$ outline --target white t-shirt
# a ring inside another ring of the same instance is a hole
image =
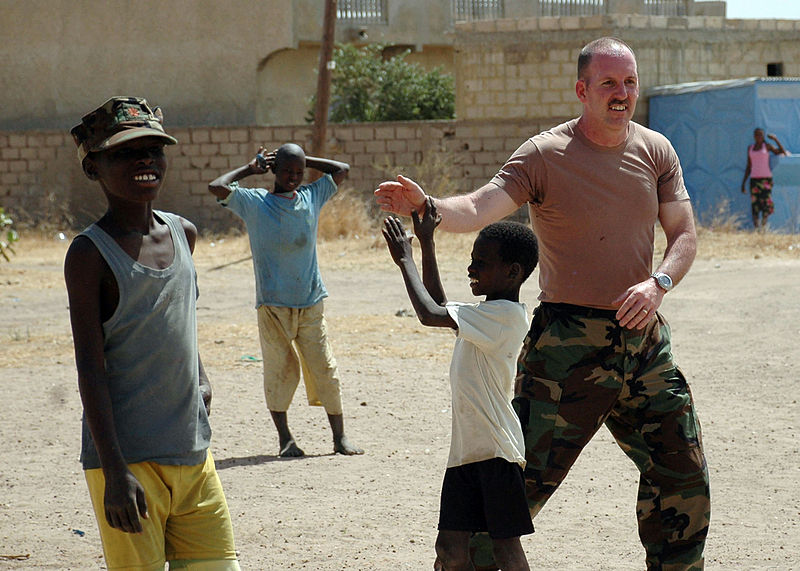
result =
[[[476,303],[447,302],[446,310],[459,327],[450,369],[452,400],[452,437],[447,468],[501,457],[525,468],[524,439],[518,416],[511,405],[517,361],[524,338],[528,331],[527,309],[523,303],[506,300],[495,300]]]

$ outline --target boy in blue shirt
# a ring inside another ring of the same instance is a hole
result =
[[[265,155],[263,146],[252,161],[219,177],[209,184],[209,191],[226,207],[243,219],[247,227],[254,264],[256,288],[256,305],[262,353],[265,398],[279,436],[279,456],[284,457],[303,457],[304,451],[298,447],[288,427],[287,414],[302,371],[309,404],[325,406],[333,434],[334,452],[347,455],[362,454],[363,450],[351,444],[344,433],[342,405],[337,367],[328,339],[322,301],[328,295],[321,278],[317,261],[316,240],[320,209],[335,193],[349,171],[349,165],[338,161],[305,156],[303,149],[296,144],[288,143]],[[250,175],[267,173],[271,169],[275,176],[274,190],[240,187],[238,181]],[[309,185],[301,185],[306,167],[313,168],[325,174]]]
[[[467,270],[473,295],[486,295],[485,301],[476,303],[447,302],[439,277],[433,235],[439,221],[432,199],[428,198],[425,213],[420,221],[416,212],[412,213],[414,229],[421,245],[423,274],[422,281],[412,258],[411,244],[400,221],[393,217],[385,219],[383,233],[394,261],[400,267],[411,302],[421,323],[428,326],[452,328],[457,334],[450,370],[452,401],[452,431],[450,452],[441,493],[436,569],[451,570],[474,569],[469,554],[470,535],[488,531],[492,541],[495,558],[501,569],[508,571],[524,571],[529,569],[519,536],[534,532],[527,504],[523,471],[525,464],[524,439],[519,419],[512,405],[517,357],[528,329],[527,309],[519,300],[520,287],[534,269],[538,260],[538,245],[532,231],[521,223],[496,222],[482,229],[473,246],[471,262]]]

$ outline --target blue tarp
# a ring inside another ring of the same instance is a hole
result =
[[[758,127],[776,135],[789,152],[800,155],[800,78],[750,78],[738,80],[698,82],[652,88],[645,93],[649,98],[649,127],[666,135],[678,153],[696,214],[702,222],[707,222],[719,214],[734,213],[750,225],[750,210],[749,184],[745,194],[741,194],[741,184],[747,162],[747,146],[753,142],[753,130]],[[800,232],[800,168],[799,157],[773,157],[771,161],[774,178],[773,198],[776,212],[769,219],[770,228],[781,231]]]

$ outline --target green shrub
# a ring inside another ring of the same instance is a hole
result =
[[[384,57],[384,46],[375,44],[359,48],[349,44],[337,46],[334,51],[335,70],[332,75],[331,86],[330,121],[336,123],[452,119],[455,115],[455,94],[453,77],[438,68],[427,71],[420,65],[404,61],[409,51],[388,58]],[[312,99],[307,121],[313,122],[315,95]]]
[[[9,251],[12,255],[16,253],[12,246],[13,243],[19,241],[19,235],[13,227],[13,220],[7,215],[2,207],[0,207],[0,255],[7,261],[11,261],[8,255]]]

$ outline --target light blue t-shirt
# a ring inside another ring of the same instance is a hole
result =
[[[234,190],[226,199],[218,201],[243,219],[246,225],[253,259],[256,287],[256,308],[262,305],[301,308],[310,307],[328,296],[319,271],[316,249],[316,240],[319,216],[322,206],[337,192],[337,186],[330,175],[325,175],[312,183],[300,186],[293,196],[272,193],[262,188],[244,188],[235,183],[231,185]]]

